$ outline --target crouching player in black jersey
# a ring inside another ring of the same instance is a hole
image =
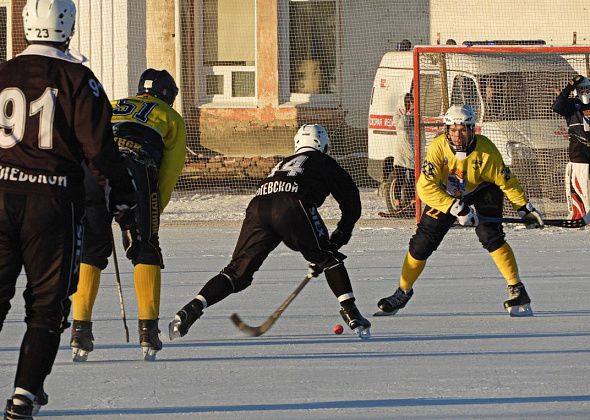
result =
[[[512,250],[506,240],[501,223],[479,222],[479,216],[502,217],[504,194],[522,218],[529,219],[532,225],[542,227],[544,222],[541,213],[528,201],[520,184],[505,165],[497,148],[487,137],[475,134],[476,115],[469,105],[452,105],[444,117],[446,132],[436,137],[428,147],[417,186],[417,192],[425,206],[415,234],[411,239],[400,276],[399,285],[394,294],[379,301],[377,306],[382,310],[375,315],[392,315],[405,306],[414,293],[412,287],[424,268],[429,257],[436,250],[455,221],[464,226],[475,226],[475,232],[481,244],[488,252],[508,285],[509,299],[503,303],[510,316],[532,316],[530,299],[519,276],[518,267]]]
[[[0,330],[10,308],[18,276],[23,266],[27,279],[24,294],[26,331],[21,345],[12,398],[8,399],[4,413],[5,419],[29,419],[49,400],[42,387],[53,366],[62,333],[69,326],[68,320],[71,304],[69,297],[76,289],[83,232],[84,192],[82,161],[86,164],[96,176],[110,185],[110,211],[121,213],[135,206],[136,194],[122,159],[114,142],[110,122],[112,108],[100,84],[90,69],[82,64],[83,57],[69,51],[69,43],[74,30],[76,10],[73,0],[29,0],[23,10],[25,36],[29,45],[20,55],[0,65],[0,220]]]
[[[239,237],[230,263],[217,275],[208,281],[193,299],[177,313],[169,327],[170,339],[184,336],[195,321],[200,318],[204,310],[234,293],[242,291],[252,283],[254,274],[260,267],[269,254],[282,242],[290,248],[301,253],[308,262],[315,277],[324,271],[329,286],[341,305],[340,314],[350,328],[363,338],[368,338],[371,324],[360,313],[355,304],[355,299],[349,277],[343,262],[345,256],[337,251],[349,241],[355,224],[362,212],[358,189],[349,174],[332,158],[326,154],[328,147],[328,135],[322,126],[307,124],[300,128],[294,138],[295,154],[284,159],[276,165],[268,177],[260,183],[255,196],[249,203]],[[330,237],[318,210],[331,193],[341,208],[341,218]]]
[[[159,241],[159,227],[160,215],[167,205],[184,165],[186,150],[186,131],[184,119],[171,107],[179,91],[173,78],[166,70],[146,69],[141,76],[136,96],[113,101],[112,127],[115,138],[138,192],[138,205],[135,219],[127,217],[114,217],[121,227],[126,254],[134,266],[134,280],[138,310],[138,327],[139,341],[145,360],[152,361],[163,345],[159,337],[158,321],[160,304],[161,270],[164,266]],[[107,260],[112,251],[112,215],[107,210],[102,199],[104,195],[100,188],[92,178],[87,177],[87,197],[86,206],[87,218],[78,290],[73,297],[73,323],[70,343],[74,361],[86,361],[89,352],[93,350],[92,311],[99,287],[101,271],[107,266]]]

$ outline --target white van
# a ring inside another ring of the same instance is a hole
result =
[[[495,142],[507,165],[511,166],[530,196],[546,197],[549,191],[553,200],[564,200],[563,179],[567,154],[567,132],[564,119],[551,110],[556,94],[576,72],[564,58],[556,54],[530,55],[507,54],[497,55],[445,54],[446,79],[447,83],[446,92],[441,88],[441,67],[433,54],[431,63],[421,64],[421,114],[423,125],[422,148],[437,134],[443,131],[442,118],[445,98],[449,105],[468,103],[474,108],[478,117],[477,131]],[[396,180],[395,170],[398,146],[404,127],[395,124],[401,98],[413,91],[413,52],[387,52],[382,59],[374,79],[368,118],[368,175],[383,184],[388,211],[393,212],[396,208],[391,201]],[[415,191],[408,191],[403,193],[406,200],[410,200]]]

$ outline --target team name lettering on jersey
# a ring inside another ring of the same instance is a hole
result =
[[[42,184],[53,185],[66,188],[67,186],[67,176],[44,175],[27,173],[17,168],[6,166],[0,166],[0,180],[19,182],[25,182],[37,184]]]
[[[268,182],[262,185],[257,189],[256,196],[266,195],[271,194],[282,192],[295,193],[298,191],[298,185],[296,182],[272,181],[273,182]]]

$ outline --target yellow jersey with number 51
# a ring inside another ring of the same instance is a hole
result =
[[[181,115],[164,101],[148,94],[142,94],[112,101],[113,110],[112,123],[115,137],[125,138],[141,144],[143,150],[153,158],[158,167],[158,184],[160,211],[164,210],[170,199],[173,190],[184,166],[186,151],[186,129],[185,122]]]

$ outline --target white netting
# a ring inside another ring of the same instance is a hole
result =
[[[461,45],[464,41],[505,39],[518,40],[540,39],[551,45],[590,44],[585,0],[572,0],[562,7],[549,0],[523,1],[516,6],[512,0],[434,1],[399,0],[77,0],[78,22],[72,45],[88,57],[90,66],[104,85],[109,97],[116,99],[135,93],[139,76],[146,67],[164,68],[174,75],[180,87],[180,94],[175,105],[187,121],[189,146],[185,168],[165,217],[174,220],[211,219],[239,214],[260,178],[265,176],[279,158],[291,153],[293,135],[302,123],[321,123],[330,133],[332,154],[352,174],[362,191],[363,219],[375,218],[378,211],[390,211],[398,205],[406,206],[413,198],[413,173],[403,169],[403,157],[391,160],[399,150],[392,151],[392,139],[411,135],[411,115],[394,115],[406,92],[393,83],[377,105],[374,101],[374,87],[391,82],[376,75],[385,53],[405,48],[404,38],[414,45],[434,45],[452,39]],[[24,48],[20,12],[24,0],[0,0],[0,59],[9,58]],[[384,140],[369,133],[371,123],[374,130],[388,131],[397,126],[396,135]],[[236,196],[236,207],[226,215],[215,207]],[[506,73],[505,79],[494,82],[507,91],[519,81]],[[550,148],[546,160],[563,162],[563,155]],[[577,71],[587,74],[583,57],[576,57]],[[550,179],[557,183],[562,166],[556,165]],[[562,203],[558,187],[549,199]],[[541,189],[554,182],[539,178]],[[557,116],[547,116],[559,126]],[[562,121],[560,134],[566,126]]]

